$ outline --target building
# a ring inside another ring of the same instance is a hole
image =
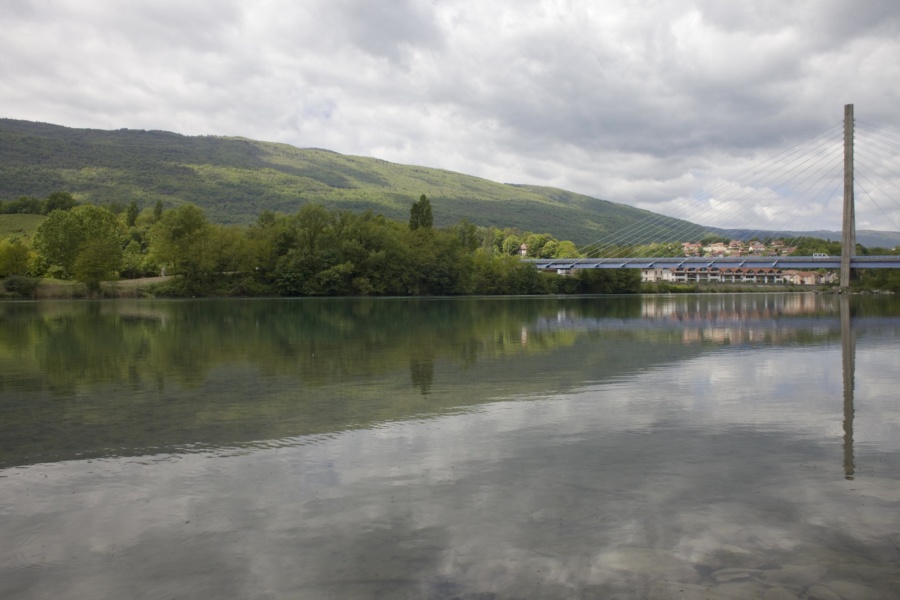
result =
[[[656,268],[654,269],[641,269],[641,278],[643,283],[669,282],[673,281],[672,276],[672,271],[669,269]]]
[[[722,242],[715,242],[703,248],[705,255],[709,256],[718,257],[724,256],[731,253],[726,244]]]
[[[786,283],[790,283],[796,285],[817,285],[822,283],[822,276],[819,272],[809,271],[788,270],[784,272],[784,278]]]
[[[754,240],[749,243],[748,248],[750,255],[757,255],[765,253],[766,249],[766,245],[756,240]]]
[[[823,274],[816,272],[785,271],[774,268],[721,268],[714,266],[683,266],[673,269],[667,269],[657,268],[640,270],[642,282],[649,283],[663,282],[680,283],[720,283],[743,284],[778,284],[793,283],[799,285],[816,285],[829,282],[829,274]]]
[[[687,242],[682,244],[684,256],[700,256],[703,250],[703,247],[701,243],[695,243]]]

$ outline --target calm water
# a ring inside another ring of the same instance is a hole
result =
[[[236,598],[458,598],[839,599],[900,598],[900,301],[796,294],[635,298],[64,302],[0,303],[0,598]]]

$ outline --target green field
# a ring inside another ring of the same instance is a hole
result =
[[[12,214],[10,215],[0,214],[0,239],[15,236],[19,236],[23,238],[30,238],[39,225],[47,218],[41,215],[19,214]]]

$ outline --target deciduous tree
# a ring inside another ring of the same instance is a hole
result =
[[[54,210],[38,228],[34,236],[33,247],[50,267],[52,273],[65,278],[73,276],[75,263],[89,240],[113,240],[106,247],[109,251],[107,258],[111,271],[117,270],[121,258],[121,246],[118,242],[118,234],[115,215],[105,207],[93,205],[80,205],[69,211]]]
[[[0,277],[4,277],[14,275],[27,275],[29,258],[29,251],[27,245],[17,237],[6,240],[0,240]]]

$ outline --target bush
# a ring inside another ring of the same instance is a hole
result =
[[[23,276],[13,275],[2,280],[2,287],[5,292],[12,297],[25,298],[34,298],[34,293],[39,283],[38,279]]]

